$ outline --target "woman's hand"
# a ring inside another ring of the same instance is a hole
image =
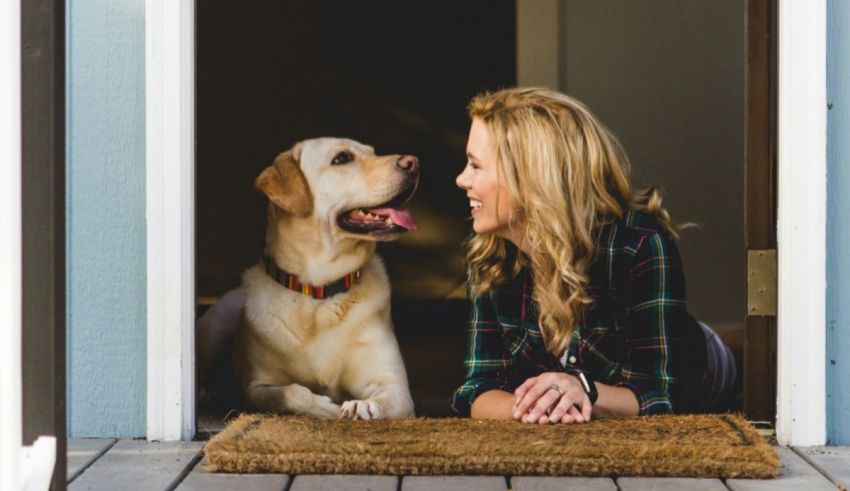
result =
[[[569,374],[558,372],[547,372],[538,376],[529,378],[514,391],[515,403],[513,418],[522,422],[543,424],[554,423],[582,423],[590,421],[592,406],[588,397],[582,388],[577,378]]]

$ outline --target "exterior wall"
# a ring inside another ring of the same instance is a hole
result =
[[[67,4],[67,190],[68,414],[68,436],[136,437],[145,435],[146,379],[146,286],[145,211],[144,0],[69,0]]]
[[[847,192],[850,187],[850,102],[850,3],[843,0],[827,0],[827,93],[831,108],[828,112],[827,127],[827,194],[827,305],[826,318],[827,438],[831,444],[850,445],[850,354],[850,275],[850,255],[847,250],[850,239],[850,197]]]

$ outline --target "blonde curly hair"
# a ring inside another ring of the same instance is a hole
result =
[[[470,119],[478,119],[485,124],[498,159],[497,168],[499,179],[516,202],[517,210],[511,218],[519,226],[530,254],[528,258],[508,253],[507,240],[491,234],[476,234],[466,242],[466,260],[472,298],[486,293],[515,277],[527,261],[534,279],[533,298],[539,309],[539,324],[547,349],[558,357],[566,348],[575,326],[581,321],[583,306],[591,302],[586,293],[588,279],[587,271],[594,258],[597,236],[603,226],[622,217],[627,210],[642,211],[655,216],[672,238],[678,237],[656,188],[633,192],[629,180],[629,162],[618,140],[581,102],[556,91],[540,88],[511,88],[475,96],[467,107]]]

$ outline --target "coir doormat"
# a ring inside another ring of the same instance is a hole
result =
[[[780,465],[777,453],[744,419],[735,415],[688,415],[641,417],[613,420],[601,420],[579,425],[533,425],[510,421],[483,421],[455,418],[364,421],[324,420],[302,417],[243,414],[205,445],[206,470],[216,472],[251,473],[432,475],[559,475],[582,476],[652,476],[720,478],[763,478],[776,476]]]

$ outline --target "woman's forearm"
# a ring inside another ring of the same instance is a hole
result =
[[[492,390],[483,393],[475,399],[471,407],[471,417],[474,419],[492,419],[505,420],[512,419],[515,400],[514,394],[509,392],[498,390]]]
[[[596,382],[598,394],[597,400],[592,409],[592,416],[595,418],[613,418],[620,417],[635,416],[639,414],[639,405],[636,397],[633,391],[625,387],[613,386]]]

